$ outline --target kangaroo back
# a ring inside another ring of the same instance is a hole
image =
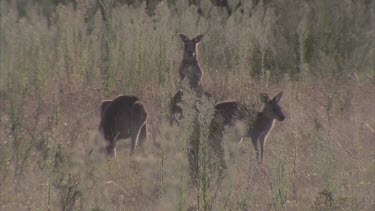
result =
[[[231,123],[238,113],[239,111],[239,103],[235,101],[225,101],[227,102],[222,102],[217,104],[214,106],[215,110],[213,122],[223,121],[221,122],[223,125],[227,125]],[[221,118],[220,120],[218,119]]]
[[[217,122],[218,118],[222,118],[224,125],[228,125],[232,123],[237,120],[240,120],[248,122],[252,117],[256,115],[255,112],[250,109],[244,104],[237,101],[224,101],[226,102],[221,102],[216,104],[214,108],[215,108],[215,113],[214,118],[213,120]]]
[[[132,106],[135,102],[139,100],[136,96],[129,96],[123,95],[114,99],[110,104],[107,102],[103,102],[102,105],[107,104],[100,124],[101,129],[106,140],[113,140],[119,131],[121,133],[119,138],[125,138],[124,136],[128,135],[127,129],[129,128],[130,112]]]
[[[116,156],[116,142],[120,139],[124,139],[131,138],[131,155],[134,154],[138,141],[141,146],[146,141],[147,137],[147,130],[146,126],[147,112],[142,102],[140,102],[138,98],[134,96],[121,95],[112,101],[103,101],[101,105],[101,119],[99,129],[107,143],[106,149],[108,154]]]

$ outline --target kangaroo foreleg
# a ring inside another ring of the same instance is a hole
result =
[[[259,160],[259,155],[258,144],[257,143],[258,139],[256,138],[251,138],[252,140],[253,145],[256,152],[256,159]]]

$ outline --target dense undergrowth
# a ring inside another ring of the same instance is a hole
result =
[[[162,2],[157,7],[153,16],[148,16],[144,7],[118,6],[108,10],[104,19],[98,11],[89,24],[85,18],[90,4],[85,0],[80,0],[74,9],[72,5],[59,5],[49,22],[38,5],[28,5],[25,16],[19,17],[12,1],[0,1],[0,210],[7,210],[174,210],[374,210],[374,139],[375,135],[374,84],[374,4],[369,1],[274,1],[266,7],[252,7],[253,0],[243,4],[243,14],[239,10],[227,18],[219,8],[212,8],[210,18],[198,17],[195,6],[189,7],[186,1],[177,1],[174,10]],[[200,127],[200,139],[204,144],[214,101],[204,101],[197,119],[191,118],[195,110],[189,96],[185,100],[186,117],[178,128],[169,126],[169,101],[178,88],[178,66],[182,57],[182,45],[177,35],[180,31],[192,36],[202,32],[205,36],[199,47],[199,58],[203,71],[204,87],[213,95],[216,102],[233,99],[247,102],[260,111],[258,95],[261,91],[273,95],[282,90],[285,95],[280,103],[287,117],[283,123],[277,122],[266,143],[265,160],[261,166],[255,159],[255,153],[249,139],[239,145],[233,131],[228,130],[224,138],[225,158],[228,167],[222,182],[216,182],[214,173],[205,167],[207,161],[206,152],[202,144],[198,186],[190,182],[187,152],[189,139],[196,129],[197,120]],[[108,160],[100,149],[106,144],[96,135],[99,124],[99,105],[102,100],[113,98],[120,94],[137,95],[146,105],[149,115],[149,140],[144,149],[139,149],[134,161],[129,158],[129,140],[122,140],[117,148],[117,158]]]

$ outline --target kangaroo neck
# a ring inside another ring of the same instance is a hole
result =
[[[271,127],[273,126],[275,119],[270,118],[265,115],[264,115],[263,111],[259,113],[258,114],[257,118],[256,120],[257,124],[261,125],[267,127],[265,128]]]

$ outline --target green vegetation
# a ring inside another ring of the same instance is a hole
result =
[[[2,0],[0,4],[0,210],[129,210],[374,210],[374,186],[375,84],[374,1],[321,0],[309,1],[279,0],[229,1],[228,10],[213,0],[188,1],[182,0],[113,1],[97,0],[56,1],[38,0]],[[178,36],[180,32],[193,36],[201,33],[205,35],[198,47],[198,58],[203,71],[204,88],[212,94],[216,101],[238,99],[260,110],[259,93],[266,92],[272,95],[282,90],[285,95],[281,103],[286,119],[283,123],[277,122],[267,141],[264,161],[261,166],[255,159],[255,153],[250,140],[246,140],[240,145],[234,131],[228,130],[223,140],[227,167],[221,179],[211,167],[208,126],[211,120],[213,102],[202,101],[196,114],[195,96],[187,95],[183,100],[184,118],[179,127],[169,127],[169,101],[178,88],[178,67],[182,58],[182,45]],[[149,113],[149,140],[144,149],[138,150],[134,160],[129,159],[129,140],[120,141],[117,148],[117,159],[107,160],[102,149],[105,143],[97,134],[99,123],[99,105],[102,100],[113,98],[120,94],[136,95],[144,102]],[[196,171],[198,184],[192,183],[188,155],[191,142],[197,135],[200,141]]]

